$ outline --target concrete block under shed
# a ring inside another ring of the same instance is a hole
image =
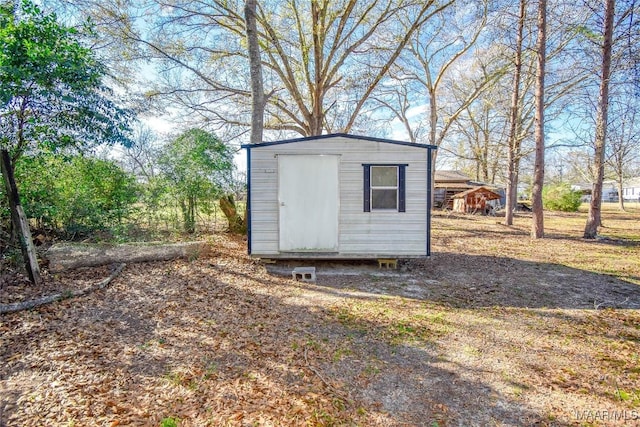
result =
[[[378,263],[380,270],[381,268],[392,269],[397,269],[397,259],[378,259]]]
[[[295,267],[292,272],[292,278],[297,281],[312,282],[316,282],[316,271],[315,267]]]

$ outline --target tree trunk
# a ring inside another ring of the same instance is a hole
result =
[[[437,103],[435,90],[429,89],[429,127],[430,125],[429,134],[429,144],[434,146],[438,145],[437,134],[438,115],[437,112]]]
[[[190,195],[188,199],[189,203],[188,205],[189,213],[189,230],[190,234],[195,232],[196,224],[196,196],[194,195]]]
[[[602,193],[604,174],[604,156],[607,133],[608,121],[609,85],[613,31],[613,25],[615,6],[615,0],[607,0],[605,7],[604,36],[602,51],[602,65],[600,90],[598,104],[598,113],[596,121],[595,148],[594,159],[595,181],[592,187],[592,192],[589,211],[584,233],[584,238],[589,239],[594,239],[597,235],[598,228],[601,224],[601,215]]]
[[[623,184],[622,180],[617,182],[618,200],[618,204],[619,208],[621,211],[625,211],[624,201],[623,194]]]
[[[224,214],[228,221],[229,226],[229,230],[233,233],[244,234],[247,230],[245,222],[242,217],[238,214],[237,209],[233,195],[229,194],[220,198],[220,206]]]
[[[263,136],[265,100],[263,85],[262,67],[258,37],[256,19],[256,14],[257,0],[246,0],[244,10],[246,29],[250,70],[252,97],[252,107],[251,130],[250,143],[254,144],[262,142]]]
[[[514,172],[512,192],[513,209],[516,210],[517,205],[518,201],[518,193],[517,189],[520,181],[519,172],[521,158],[520,155],[520,149],[517,150],[514,166]]]
[[[15,181],[12,162],[8,150],[1,150],[1,159],[0,163],[6,191],[10,207],[12,221],[14,229],[18,236],[25,265],[29,279],[34,285],[39,285],[41,281],[40,271],[37,259],[37,255],[35,249],[32,239],[28,222],[20,202],[18,190]]]
[[[187,196],[180,200],[180,208],[182,213],[183,221],[183,228],[186,233],[195,233],[195,222],[193,217],[191,214],[192,210],[191,203],[191,196]]]
[[[516,38],[516,49],[514,61],[514,71],[511,104],[509,122],[510,120],[510,126],[508,144],[508,166],[504,225],[512,225],[517,199],[517,183],[518,179],[516,166],[520,143],[517,124],[522,61],[523,30],[525,17],[525,0],[520,0],[520,4],[517,35]]]
[[[546,0],[539,0],[537,25],[538,29],[537,50],[537,69],[535,95],[535,139],[536,147],[535,152],[534,175],[534,179],[532,195],[532,223],[531,238],[536,239],[544,237],[544,218],[542,198],[542,191],[544,183],[544,165],[545,145],[544,122],[545,64],[546,66],[546,9],[547,5]]]
[[[89,267],[117,263],[126,263],[160,261],[182,258],[196,258],[208,249],[205,242],[189,242],[166,244],[129,244],[113,245],[66,243],[53,245],[44,255],[49,262],[49,271],[55,272],[84,267]]]
[[[256,16],[257,0],[246,0],[244,11],[245,18],[249,61],[250,65],[250,73],[252,96],[252,105],[251,128],[250,143],[255,144],[262,142],[264,125],[264,113],[266,101],[264,93],[262,67],[256,20]],[[249,199],[245,206],[245,219],[249,222],[251,205]],[[243,232],[247,232],[248,223],[243,222],[242,225]]]
[[[482,152],[482,159],[481,163],[482,169],[482,182],[488,183],[490,182],[489,173],[489,145],[490,137],[485,127],[482,131],[482,134],[484,142],[484,146]]]
[[[430,128],[429,133],[429,144],[435,146],[437,145],[437,123],[438,119],[437,112],[437,102],[435,96],[435,91],[429,90],[429,102],[430,106],[429,117]],[[438,150],[433,150],[432,153],[431,176],[431,204],[433,205],[435,198],[435,183],[436,161]],[[442,207],[446,208],[446,196]],[[430,79],[430,75],[427,74],[427,79]]]

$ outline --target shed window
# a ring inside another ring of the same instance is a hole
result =
[[[407,165],[388,164],[382,165],[364,164],[364,211],[369,212],[379,210],[390,210],[400,212],[405,212],[405,169]]]

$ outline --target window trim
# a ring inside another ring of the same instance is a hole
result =
[[[409,164],[387,163],[377,163],[373,164],[362,164],[364,173],[363,182],[363,212],[406,212],[406,168]],[[396,167],[398,172],[397,193],[397,202],[396,209],[371,209],[371,167]]]

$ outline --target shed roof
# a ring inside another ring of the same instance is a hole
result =
[[[447,182],[464,183],[471,180],[471,178],[465,174],[459,171],[455,170],[435,170],[435,183]]]
[[[483,186],[479,186],[481,187],[476,187],[456,194],[451,197],[454,198],[463,198],[471,194],[477,193],[481,193],[488,200],[493,200],[500,199],[501,196],[488,188]]]
[[[247,149],[253,149],[263,147],[285,144],[300,142],[311,141],[322,139],[337,138],[337,137],[356,140],[361,140],[386,143],[413,147],[433,150],[437,149],[437,146],[425,144],[414,143],[406,141],[401,141],[365,136],[342,133],[337,133],[333,134],[328,134],[306,137],[285,140],[271,141],[254,144],[245,144],[240,147]]]

